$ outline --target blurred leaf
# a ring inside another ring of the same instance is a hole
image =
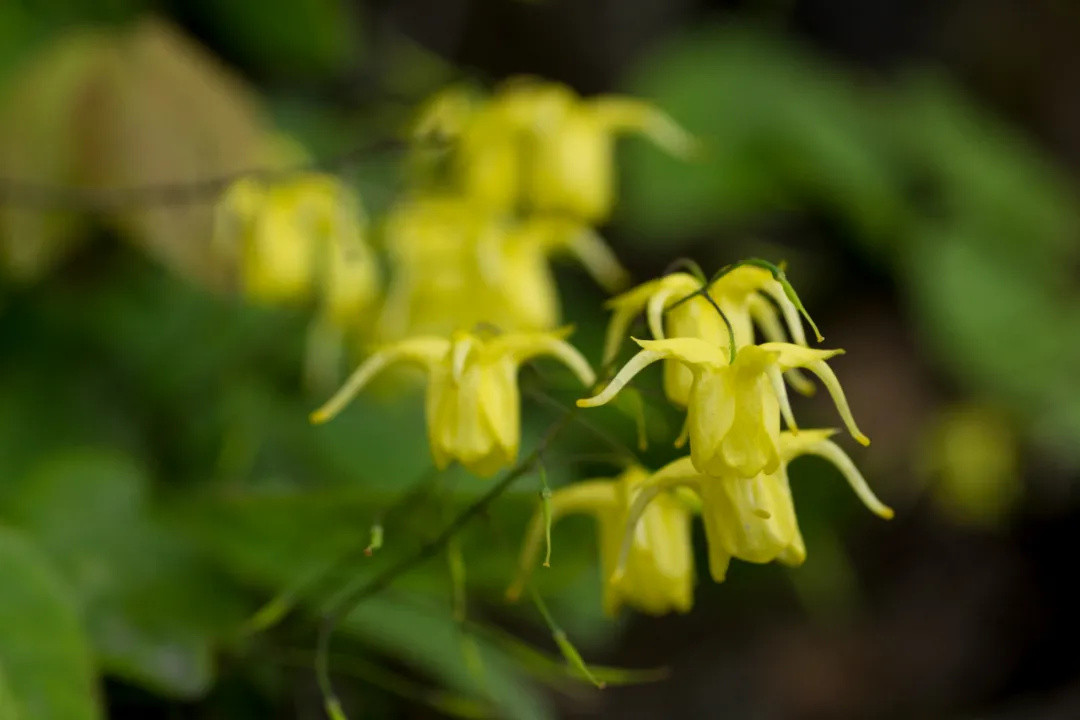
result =
[[[213,25],[216,37],[245,61],[276,76],[289,78],[343,74],[357,61],[361,48],[361,5],[333,0],[266,0],[256,3],[237,2],[223,3],[202,1],[188,3],[188,10],[196,12]]]
[[[551,714],[541,696],[528,688],[506,655],[485,641],[478,639],[482,666],[482,677],[475,677],[465,660],[462,631],[452,618],[447,607],[445,616],[416,609],[406,598],[379,596],[368,599],[352,611],[341,628],[362,638],[364,642],[459,691],[489,698],[500,710],[499,716],[521,720],[549,718]]]
[[[15,720],[93,720],[100,718],[95,677],[88,648],[70,592],[54,573],[45,557],[20,534],[8,528],[0,527],[0,625],[0,717]]]
[[[229,585],[203,565],[182,538],[157,521],[150,512],[146,476],[125,457],[109,451],[88,449],[55,455],[24,480],[10,502],[9,515],[36,538],[51,553],[77,593],[101,662],[109,671],[168,694],[192,698],[205,692],[213,680],[213,647],[215,639],[243,616]]]
[[[16,702],[14,694],[10,690],[7,680],[4,674],[2,666],[0,666],[0,718],[7,720],[19,720],[20,714]]]
[[[716,25],[676,39],[642,62],[629,85],[631,94],[647,97],[675,117],[706,144],[702,158],[687,163],[638,142],[626,154],[626,182],[620,205],[620,222],[649,237],[687,236],[726,224],[737,224],[758,215],[801,206],[823,206],[861,232],[875,237],[889,231],[900,209],[895,181],[877,145],[872,98],[858,93],[852,79],[796,46],[748,28]]]
[[[1080,326],[1080,298],[1068,302],[1055,283],[987,250],[984,233],[977,228],[957,227],[927,227],[912,245],[909,278],[912,299],[937,353],[952,365],[961,382],[1020,409],[1028,421],[1036,421],[1035,432],[1042,437],[1052,439],[1068,457],[1080,458],[1074,443],[1080,436],[1080,383],[1075,372],[1080,355],[1080,337],[1067,329]]]
[[[1065,272],[1060,261],[1079,258],[1080,210],[1075,183],[1029,140],[968,98],[942,78],[929,74],[914,74],[897,89],[889,115],[893,160],[911,178],[933,196],[927,211],[932,217],[963,225],[973,241],[1010,265],[1021,266],[1048,277]]]

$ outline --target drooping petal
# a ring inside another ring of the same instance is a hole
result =
[[[736,396],[729,373],[702,373],[694,384],[689,404],[686,422],[690,443],[690,448],[693,464],[701,473],[718,473],[726,471],[728,466],[723,456],[722,443],[732,428],[736,415]]]
[[[620,488],[627,497],[621,504],[622,512],[601,514],[601,566],[604,573],[604,610],[609,615],[615,615],[622,604],[627,604],[640,611],[660,616],[671,611],[686,612],[692,605],[694,572],[691,539],[691,515],[679,499],[669,493],[661,493],[646,508],[636,526],[623,572],[617,576],[614,571],[626,529],[625,510],[634,492],[635,478],[624,475],[619,482]]]
[[[761,563],[773,562],[791,543],[796,530],[794,509],[791,497],[778,475],[762,474],[751,478],[722,477],[704,479],[700,485],[706,531],[709,545],[720,545],[728,555],[750,562]]]
[[[638,530],[638,523],[651,504],[662,494],[680,487],[697,488],[702,477],[693,466],[689,458],[682,458],[669,464],[649,477],[637,487],[635,494],[624,519],[624,527],[617,560],[610,576],[610,582],[621,582],[635,537]]]
[[[504,445],[498,442],[492,426],[483,410],[483,397],[484,381],[489,369],[478,363],[470,363],[459,379],[450,378],[442,392],[437,391],[434,377],[429,387],[429,394],[437,404],[432,415],[428,416],[429,431],[435,439],[432,445],[440,445],[447,456],[454,458],[476,475],[487,478],[512,460]]]
[[[517,384],[517,366],[508,357],[482,368],[479,390],[480,400],[480,410],[492,433],[502,449],[504,456],[512,460],[517,457],[520,441],[520,396]]]
[[[724,465],[740,477],[751,477],[761,473],[771,473],[776,471],[780,463],[778,447],[779,425],[779,412],[778,401],[768,385],[768,381],[762,372],[739,372],[731,384],[734,397],[735,415],[729,431],[724,435],[720,445],[720,456],[712,471],[717,474]]]
[[[475,343],[475,337],[467,333],[457,333],[452,341],[451,348],[451,376],[455,382],[460,382],[464,369],[467,358]]]
[[[414,362],[427,368],[444,358],[449,349],[449,343],[445,338],[429,337],[417,337],[387,346],[371,356],[354,371],[334,396],[310,415],[311,422],[317,424],[325,422],[338,414],[373,377],[389,365],[398,362]]]

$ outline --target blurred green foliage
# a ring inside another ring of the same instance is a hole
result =
[[[371,523],[428,470],[420,398],[361,398],[333,424],[314,430],[305,418],[317,400],[300,389],[304,314],[249,308],[180,277],[201,276],[188,248],[209,240],[181,210],[113,219],[4,208],[25,215],[4,242],[38,250],[63,245],[25,285],[3,280],[0,315],[0,719],[62,720],[102,717],[102,674],[170,699],[206,699],[208,715],[232,704],[209,691],[239,666],[273,672],[310,663],[311,623],[338,582],[360,582],[419,545],[486,485],[465,476],[447,475],[387,528],[386,546],[369,559],[360,555]],[[965,387],[999,401],[1027,420],[1029,432],[1075,458],[1080,432],[1080,390],[1074,369],[1080,357],[1080,302],[1069,273],[1076,268],[1077,211],[1074,185],[1022,140],[933,74],[915,73],[887,82],[865,78],[760,30],[725,25],[672,38],[627,81],[630,92],[653,99],[708,142],[708,154],[692,167],[635,143],[627,149],[619,224],[634,243],[662,243],[667,257],[716,232],[729,232],[776,213],[822,214],[838,222],[847,241],[894,277],[938,365]],[[456,624],[450,614],[449,571],[440,557],[348,616],[341,652],[377,666],[356,665],[359,679],[385,691],[403,692],[381,672],[402,668],[425,692],[406,685],[411,698],[457,714],[543,719],[553,713],[536,680],[567,689],[561,663]],[[169,148],[145,168],[136,152],[128,175],[90,174],[100,183],[196,178],[219,172],[219,157],[199,149],[249,143],[270,126],[283,127],[328,154],[394,126],[404,109],[389,101],[363,118],[281,90],[255,111],[242,84],[227,75],[199,132],[153,105],[140,116],[141,148]],[[198,2],[188,8],[229,56],[275,80],[334,79],[363,54],[362,18],[342,16],[344,3],[310,0],[259,4]],[[854,585],[835,532],[852,500],[807,469],[796,488],[811,556],[799,592],[818,607],[843,607]],[[555,534],[555,566],[540,579],[561,622],[575,638],[601,645],[618,627],[600,617],[591,528],[569,520]],[[25,115],[17,125],[44,140],[8,134],[0,142],[28,150],[24,162],[2,169],[62,184],[74,181],[64,128],[76,120],[61,78],[87,71],[84,61],[69,67],[62,52],[44,84],[53,96],[0,108]],[[528,477],[462,539],[479,623],[499,602],[537,485]],[[0,3],[0,81],[9,79],[62,28],[134,18],[146,3],[70,1],[49,13],[30,13],[22,3]],[[417,98],[454,71],[407,43],[399,43],[390,83]],[[568,275],[567,307],[592,358],[600,341],[602,310]],[[377,157],[351,173],[371,206],[382,207],[393,194],[396,165]],[[602,443],[583,428],[548,465],[553,484],[606,466],[571,462]],[[251,637],[244,623],[275,596],[299,605],[280,626]],[[664,461],[678,417],[650,415],[651,461]],[[635,429],[626,415],[596,413],[601,431],[633,446]],[[527,408],[526,439],[535,438],[551,416],[540,404]],[[478,644],[483,674],[469,669],[465,637]],[[155,261],[113,243],[120,234],[131,236]],[[268,698],[282,692],[275,681],[253,684]],[[747,593],[738,568],[727,592]],[[336,568],[318,583],[306,583],[322,567]]]

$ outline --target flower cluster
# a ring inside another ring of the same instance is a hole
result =
[[[845,453],[830,439],[832,430],[799,430],[786,387],[809,395],[814,375],[824,384],[851,436],[866,445],[828,361],[842,351],[808,348],[803,319],[821,337],[780,268],[758,259],[729,266],[708,280],[693,263],[613,297],[602,365],[612,368],[637,318],[643,314],[652,339],[635,341],[640,349],[601,387],[586,358],[567,342],[550,261],[559,254],[575,258],[603,287],[614,293],[626,284],[627,274],[595,228],[610,216],[614,200],[613,140],[621,132],[639,132],[675,155],[690,155],[695,142],[664,114],[645,102],[623,97],[580,98],[564,86],[529,79],[510,82],[488,97],[457,87],[436,95],[422,110],[409,136],[409,189],[381,223],[390,276],[384,291],[378,287],[374,254],[367,244],[362,210],[337,179],[313,174],[271,184],[245,179],[230,189],[219,206],[218,235],[236,254],[241,284],[248,297],[263,302],[315,301],[323,317],[344,329],[366,327],[377,346],[326,404],[311,414],[317,424],[336,416],[374,376],[396,363],[415,364],[427,372],[426,421],[431,455],[438,470],[454,462],[485,478],[516,462],[520,443],[519,366],[537,356],[552,356],[568,368],[592,395],[577,401],[583,409],[606,404],[649,364],[663,362],[663,395],[687,415],[676,448],[689,443],[689,454],[654,472],[635,463],[615,478],[575,482],[548,496],[529,527],[512,596],[521,591],[552,521],[577,512],[597,517],[607,613],[628,605],[654,615],[691,608],[695,578],[690,528],[695,514],[703,516],[713,579],[723,581],[731,559],[799,565],[805,557],[787,476],[787,465],[799,455],[816,454],[834,462],[866,505],[882,517],[890,517]]]
[[[536,355],[549,354],[563,361],[586,386],[594,385],[593,370],[565,339],[550,258],[562,254],[576,259],[603,287],[614,290],[626,285],[627,274],[594,227],[610,213],[613,191],[613,144],[615,133],[639,130],[674,152],[687,153],[693,142],[668,117],[645,103],[617,96],[583,100],[561,85],[517,79],[485,99],[458,89],[442,92],[424,107],[412,130],[410,190],[388,212],[382,228],[391,275],[373,324],[378,348],[312,418],[318,423],[332,418],[383,366],[396,361],[413,362],[429,371],[427,422],[432,458],[439,469],[455,460],[478,475],[489,476],[517,459],[520,417],[516,372],[520,363]],[[254,203],[241,185],[224,198],[225,217],[256,217],[249,225],[278,242],[244,242],[243,274],[272,278],[261,285],[244,283],[251,297],[272,299],[258,290],[265,284],[278,289],[272,300],[301,294],[309,274],[285,253],[301,254],[291,241],[310,216],[298,208]],[[280,191],[286,194],[301,189],[287,182]],[[242,210],[251,203],[262,213]]]
[[[794,566],[803,563],[807,553],[797,523],[786,466],[796,457],[813,453],[835,464],[860,498],[875,514],[888,519],[893,513],[876,498],[848,456],[830,438],[834,430],[800,430],[795,421],[784,380],[806,390],[806,377],[791,374],[801,369],[816,375],[827,388],[850,434],[862,444],[870,443],[855,424],[839,382],[826,361],[843,351],[808,349],[799,316],[801,305],[779,268],[747,263],[728,270],[711,282],[681,272],[647,283],[610,301],[614,312],[608,335],[607,356],[614,358],[634,315],[645,309],[654,340],[635,340],[640,349],[597,395],[577,401],[581,408],[606,404],[649,364],[664,361],[664,391],[671,402],[687,409],[686,425],[677,447],[689,440],[689,454],[650,474],[637,467],[612,480],[576,484],[555,492],[550,501],[552,518],[579,511],[596,515],[600,525],[601,563],[605,580],[605,609],[612,614],[623,602],[653,615],[689,608],[694,575],[689,542],[689,517],[698,512],[703,518],[709,549],[709,570],[715,581],[724,581],[732,557],[759,564],[775,561]],[[530,526],[521,560],[522,575],[508,594],[516,595],[535,560],[541,531],[538,515]],[[793,342],[781,342],[783,317]],[[769,341],[754,343],[755,325]]]

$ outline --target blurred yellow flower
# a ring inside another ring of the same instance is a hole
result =
[[[635,340],[643,349],[624,366],[603,391],[591,398],[577,400],[580,407],[593,407],[607,403],[641,370],[660,359],[675,359],[693,371],[693,381],[689,396],[687,423],[692,461],[698,470],[709,475],[750,477],[776,471],[780,462],[778,447],[781,414],[790,430],[797,429],[782,377],[782,372],[799,367],[805,368],[819,377],[827,388],[852,436],[862,444],[870,442],[857,428],[838,380],[824,360],[843,352],[839,350],[815,350],[788,343],[769,343],[745,346],[738,350],[734,362],[729,364],[727,349],[696,338],[678,338],[652,341]]]
[[[728,329],[716,308],[698,293],[703,284],[688,273],[677,272],[645,283],[608,301],[607,306],[614,311],[606,334],[603,365],[614,360],[632,322],[642,311],[646,311],[649,327],[654,339],[697,337],[713,345],[726,347],[729,342]],[[753,330],[755,323],[767,341],[782,341],[786,337],[779,318],[781,313],[787,328],[787,333],[796,344],[805,345],[806,341],[798,310],[769,271],[760,267],[745,265],[736,268],[709,285],[709,294],[730,321],[737,348],[753,343]],[[684,407],[689,401],[693,376],[691,370],[676,360],[667,359],[663,365],[665,394],[671,402]],[[800,391],[807,392],[807,381],[800,376],[789,375],[788,379]]]
[[[517,385],[517,370],[522,362],[539,355],[549,355],[561,361],[588,387],[595,381],[594,373],[580,353],[563,339],[569,332],[503,334],[488,337],[460,331],[449,338],[433,336],[415,337],[391,344],[375,353],[359,366],[335,395],[311,415],[312,422],[321,423],[333,418],[378,373],[389,365],[399,362],[410,362],[421,366],[429,375],[426,399],[426,415],[429,443],[436,468],[443,469],[454,459],[477,475],[487,477],[516,459],[520,442],[520,397]]]
[[[949,407],[931,424],[921,444],[921,467],[930,482],[931,494],[935,501],[953,520],[963,524],[993,527],[1005,520],[1023,494],[1018,435],[1006,413],[992,407],[969,403]]]
[[[603,605],[605,613],[614,616],[624,603],[648,614],[661,615],[672,611],[687,612],[693,603],[694,570],[690,531],[691,511],[683,501],[673,493],[659,493],[642,512],[629,549],[621,578],[613,582],[614,573],[626,530],[629,510],[640,488],[649,478],[648,470],[634,466],[613,479],[600,479],[577,482],[559,489],[552,494],[550,501],[552,523],[570,514],[591,514],[597,519],[603,590]],[[539,511],[534,515],[527,532],[521,556],[519,577],[507,593],[514,599],[519,595],[536,560],[545,532],[544,518]]]
[[[845,477],[858,497],[872,512],[885,519],[893,517],[893,511],[879,501],[848,456],[829,438],[835,430],[803,430],[798,433],[782,432],[778,439],[780,463],[774,471],[747,478],[728,475],[717,477],[700,473],[689,456],[674,461],[651,476],[643,485],[628,513],[616,569],[616,580],[630,571],[628,546],[636,542],[637,524],[657,497],[667,497],[677,487],[687,487],[699,496],[709,550],[710,573],[718,583],[724,580],[731,558],[757,563],[780,562],[794,567],[805,561],[806,549],[798,526],[787,473],[787,465],[799,455],[818,455],[833,463]]]
[[[388,250],[395,271],[379,321],[379,336],[391,340],[418,334],[444,334],[483,323],[507,331],[550,330],[559,324],[561,315],[555,281],[549,265],[552,255],[571,254],[605,287],[616,288],[625,282],[626,273],[605,243],[588,227],[567,219],[537,217],[517,220],[486,208],[466,198],[447,196],[426,196],[403,203],[391,212],[385,231]]]
[[[251,300],[268,304],[318,302],[328,318],[345,329],[357,326],[378,297],[378,281],[375,260],[365,238],[365,220],[359,204],[346,186],[333,176],[312,173],[266,183],[253,178],[240,179],[229,188],[218,202],[215,229],[215,241],[223,253],[237,263],[241,287]]]
[[[479,100],[465,89],[453,88],[436,95],[423,109],[413,132],[418,139],[448,138],[456,142],[449,171],[462,193],[485,205],[505,210],[519,210],[568,216],[587,223],[603,222],[611,212],[614,192],[613,148],[615,135],[624,132],[640,132],[670,152],[683,156],[691,154],[696,143],[672,119],[647,102],[612,95],[583,100],[564,85],[522,78],[504,84],[489,100]]]

